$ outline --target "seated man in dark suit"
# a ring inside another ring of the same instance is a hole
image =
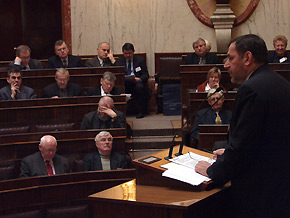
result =
[[[268,59],[269,63],[290,63],[290,53],[286,51],[288,41],[286,37],[282,35],[277,35],[273,40],[273,45],[275,49],[275,51],[269,51],[268,54]]]
[[[43,66],[41,62],[35,59],[31,59],[30,54],[31,56],[31,49],[26,45],[21,45],[16,48],[16,57],[14,61],[9,63],[9,69],[11,69],[14,65],[20,66],[20,70],[41,69],[43,69]]]
[[[26,177],[46,175],[51,175],[67,173],[71,172],[69,164],[68,159],[56,154],[57,146],[57,142],[55,138],[50,135],[46,135],[41,138],[39,146],[39,151],[33,154],[26,157],[22,160],[20,171],[20,177]]]
[[[85,156],[83,160],[82,171],[108,170],[119,169],[127,169],[128,167],[127,161],[125,157],[125,156],[113,151],[112,148],[113,138],[111,134],[109,132],[105,131],[101,131],[100,133],[96,135],[95,139],[95,143],[97,148],[97,151],[88,155]]]
[[[55,56],[49,58],[47,68],[72,68],[83,67],[80,57],[72,55],[69,54],[69,49],[66,43],[62,40],[59,40],[55,42]]]
[[[47,86],[43,89],[43,97],[46,98],[51,98],[66,97],[81,96],[83,95],[81,87],[77,84],[71,83],[69,83],[69,78],[70,78],[68,70],[67,70],[63,68],[57,68],[56,71],[55,77],[56,83],[51,84]]]
[[[86,61],[85,64],[86,67],[98,67],[107,66],[111,66],[115,65],[116,60],[114,58],[112,53],[110,53],[110,44],[106,42],[102,42],[98,44],[97,53],[98,53],[97,57],[91,59]]]
[[[219,64],[220,62],[219,58],[213,53],[207,52],[205,39],[199,38],[194,42],[193,43],[193,48],[195,52],[186,56],[184,60],[185,62],[185,64]]]
[[[19,67],[14,66],[16,67],[14,67],[8,71],[7,79],[8,85],[0,89],[0,100],[7,100],[26,99],[31,99],[36,97],[36,96],[33,89],[26,86],[22,85],[22,73],[19,68]]]
[[[125,82],[125,89],[127,94],[132,94],[133,101],[135,99],[138,112],[136,118],[143,118],[146,111],[147,106],[150,96],[150,92],[147,84],[149,76],[145,60],[141,57],[134,54],[135,50],[133,44],[129,43],[125,43],[122,48],[123,56],[119,58],[118,63],[119,66],[124,66],[126,71]]]
[[[211,107],[210,108],[206,108],[199,111],[197,113],[195,117],[194,123],[192,127],[191,135],[193,140],[196,145],[198,144],[199,124],[229,124],[232,114],[232,112],[224,109],[223,108],[224,99],[222,91],[212,94],[217,90],[215,89],[210,89],[208,93],[208,103]]]
[[[104,72],[103,76],[100,80],[100,83],[101,85],[97,87],[88,89],[87,94],[89,96],[95,96],[102,95],[100,96],[111,95],[118,95],[122,94],[122,91],[114,86],[115,85],[116,77],[112,72],[106,71],[108,72]]]
[[[88,113],[84,115],[81,125],[81,129],[83,130],[88,129],[99,129],[120,128],[125,128],[126,121],[124,113],[114,109],[114,103],[113,99],[107,96],[104,96],[99,100],[98,107],[97,111],[93,111]]]

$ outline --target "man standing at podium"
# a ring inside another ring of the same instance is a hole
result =
[[[229,146],[213,166],[201,161],[196,166],[196,171],[211,178],[217,183],[223,184],[231,179],[231,197],[233,217],[289,217],[290,211],[289,203],[290,201],[290,152],[290,118],[289,114],[290,108],[290,84],[276,73],[269,69],[267,65],[267,49],[264,41],[259,37],[250,33],[249,35],[241,36],[232,41],[228,49],[228,59],[224,67],[229,69],[232,82],[242,84],[238,91],[234,107],[229,133]]]

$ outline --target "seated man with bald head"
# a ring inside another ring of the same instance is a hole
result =
[[[81,129],[83,130],[88,129],[100,129],[119,128],[125,128],[126,123],[125,114],[115,109],[114,108],[114,103],[113,99],[107,96],[104,96],[99,100],[98,107],[97,111],[93,111],[88,113],[84,115],[81,125]]]
[[[125,156],[113,151],[112,149],[113,145],[113,138],[111,134],[109,132],[105,131],[101,131],[100,133],[96,135],[95,139],[95,143],[97,148],[97,151],[93,153],[86,155],[83,160],[82,171],[108,170],[119,169],[127,169],[128,167],[127,161],[125,157]]]
[[[115,65],[116,60],[114,59],[113,55],[110,51],[110,44],[106,42],[102,42],[98,44],[97,53],[98,53],[97,57],[90,59],[85,62],[85,66],[88,67],[96,67],[111,66]]]
[[[57,141],[52,135],[46,135],[41,138],[39,146],[39,151],[33,154],[26,157],[22,160],[20,171],[20,177],[27,177],[47,175],[51,175],[67,173],[71,172],[69,164],[68,159],[62,156],[56,154],[57,146]]]

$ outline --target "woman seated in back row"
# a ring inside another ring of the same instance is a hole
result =
[[[208,72],[207,76],[207,80],[203,83],[197,87],[197,92],[207,92],[211,89],[218,89],[216,88],[220,87],[224,90],[222,91],[226,91],[226,89],[220,84],[221,76],[221,72],[219,68],[216,67],[212,67]]]

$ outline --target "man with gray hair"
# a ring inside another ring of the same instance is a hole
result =
[[[86,61],[85,64],[86,67],[96,67],[111,66],[115,65],[116,60],[114,58],[112,53],[111,52],[110,48],[110,44],[106,42],[102,42],[98,44],[97,53],[98,53],[97,57],[91,59]]]
[[[100,133],[96,135],[95,139],[95,143],[97,148],[97,151],[93,153],[86,155],[83,160],[82,171],[108,170],[119,169],[124,169],[128,168],[128,165],[125,156],[113,151],[112,148],[113,138],[111,134],[109,132],[105,131],[101,131]]]
[[[224,98],[223,93],[222,91],[215,93],[216,89],[210,89],[207,95],[208,99],[208,103],[210,106],[210,108],[206,108],[198,111],[195,117],[194,123],[192,127],[191,135],[193,140],[196,145],[198,144],[199,124],[229,124],[232,114],[232,112],[227,110],[223,109]]]
[[[122,93],[123,92],[119,89],[115,87],[116,76],[111,72],[107,71],[105,71],[100,81],[100,86],[88,89],[87,94],[89,96],[95,96],[99,95],[103,96],[108,95],[121,95]]]
[[[35,59],[31,59],[30,54],[31,56],[31,49],[26,45],[21,45],[17,47],[15,51],[16,51],[16,56],[14,61],[9,63],[9,64],[8,68],[10,69],[14,67],[15,66],[19,66],[21,71],[22,70],[39,69],[43,69],[43,66],[41,62]]]
[[[8,85],[0,89],[0,100],[8,100],[27,99],[31,99],[36,97],[32,88],[22,85],[22,73],[20,70],[20,68],[15,66],[8,71],[7,78]]]
[[[67,69],[61,68],[57,68],[56,71],[55,77],[56,83],[51,84],[47,86],[43,89],[43,97],[46,98],[52,98],[65,97],[82,96],[83,94],[81,87],[77,84],[71,83],[69,83],[70,75],[69,77],[69,72]]]
[[[200,38],[199,38],[194,42],[193,43],[193,48],[195,52],[186,56],[184,60],[185,62],[185,64],[219,64],[220,62],[219,58],[213,53],[208,52],[206,47],[206,43],[204,39]]]
[[[26,157],[22,160],[20,171],[20,177],[27,177],[47,175],[51,175],[67,173],[71,172],[69,164],[68,159],[62,156],[56,154],[57,146],[57,140],[52,135],[46,135],[41,138],[39,146],[39,151],[33,154]]]
[[[115,109],[114,108],[114,102],[112,98],[108,96],[104,96],[99,100],[98,107],[97,111],[93,111],[88,113],[84,115],[81,125],[81,130],[88,129],[100,129],[119,128],[125,128],[126,123],[125,114]]]

